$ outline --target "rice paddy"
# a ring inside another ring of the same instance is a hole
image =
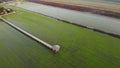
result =
[[[37,55],[41,55],[43,53],[44,56],[45,54],[49,55],[49,54],[47,54],[47,53],[50,53],[49,51],[47,52],[47,50],[44,51],[45,48],[40,45],[41,45],[30,39],[14,29],[7,25],[3,22],[0,21],[0,68],[33,68],[33,67],[36,64],[37,67],[37,64],[36,63],[37,61],[36,60],[38,60],[38,57],[41,57]],[[34,60],[33,60],[33,57],[36,57],[36,58],[34,58]],[[36,54],[38,57],[36,57]],[[42,51],[40,51],[41,49]],[[44,54],[44,53],[46,53]],[[42,49],[43,49],[43,50]],[[40,53],[41,53],[41,54]],[[33,64],[34,64],[34,65]],[[43,64],[42,65],[43,65]]]
[[[23,29],[28,32],[45,41],[53,45],[57,44],[61,46],[61,48],[59,52],[55,54],[51,51],[40,44],[39,44],[33,40],[32,40],[26,36],[9,26],[3,22],[0,22],[0,67],[3,68],[118,68],[120,67],[119,62],[120,64],[120,51],[119,53],[120,47],[120,39],[116,38],[103,34],[99,33],[89,30],[70,24],[63,22],[38,14],[14,8],[16,10],[16,14],[15,14],[4,16],[5,19],[9,21]]]

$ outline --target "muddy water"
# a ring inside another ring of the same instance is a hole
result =
[[[19,7],[32,11],[44,14],[50,16],[64,20],[74,23],[90,27],[101,30],[107,32],[111,33],[118,34],[120,35],[120,20],[118,19],[107,17],[98,15],[85,12],[81,12],[70,10],[60,8],[48,6],[40,4],[30,3],[31,2],[27,2],[25,3],[16,5]],[[13,3],[12,5],[14,5]]]

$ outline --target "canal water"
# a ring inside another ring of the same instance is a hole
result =
[[[72,23],[83,25],[88,27],[97,29],[107,32],[116,34],[120,35],[120,19],[117,19],[104,16],[93,14],[86,12],[82,12],[71,10],[60,8],[46,5],[33,3],[29,2],[25,2],[21,4],[19,3],[15,6],[22,8],[32,11],[39,13],[43,13],[42,14],[57,18],[63,20],[68,21]],[[10,5],[15,5],[14,3]]]

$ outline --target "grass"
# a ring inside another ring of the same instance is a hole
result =
[[[45,55],[46,53],[46,56],[49,55],[50,51],[49,53],[49,49],[47,52],[46,48],[45,48],[41,45],[30,39],[14,29],[9,26],[3,22],[0,21],[0,68],[33,68],[33,64],[37,64],[34,62],[37,60],[41,60],[38,58],[43,53]],[[36,57],[34,60],[33,59],[32,61],[33,57]],[[38,57],[37,57],[36,56],[36,55],[38,56]]]
[[[19,68],[63,68],[118,68],[120,67],[119,62],[120,64],[120,51],[119,53],[120,47],[120,39],[115,38],[104,34],[99,33],[89,30],[69,24],[50,18],[43,16],[39,14],[29,12],[17,9],[16,11],[17,13],[13,15],[9,15],[4,17],[6,19],[23,29],[41,39],[53,45],[58,44],[61,46],[61,50],[56,54],[53,54],[51,51],[44,47],[40,45],[39,45],[25,36],[18,32],[20,34],[16,35],[17,31],[15,32],[11,32],[11,30],[12,29],[6,29],[12,33],[10,34],[20,39],[17,40],[23,43],[16,46],[14,45],[18,44],[16,39],[11,40],[11,38],[7,38],[8,37],[3,35],[3,37],[8,39],[7,41],[12,41],[12,43],[7,45],[11,47],[10,52],[11,50],[12,54],[9,54],[9,51],[5,50],[1,52],[0,56],[1,56],[4,56],[4,53],[9,56],[9,58],[5,60],[6,59],[3,60],[3,57],[0,59],[4,62],[1,64],[5,64],[10,66],[10,68],[14,68],[12,67]],[[0,46],[0,50],[2,49],[1,47],[5,45],[7,44],[2,45],[1,41],[5,41],[2,39],[1,39],[0,43],[2,46]],[[18,57],[16,58],[14,60],[14,57]],[[7,60],[11,60],[9,61],[7,63]],[[22,35],[23,37],[19,36]],[[26,38],[28,39],[23,39]],[[5,47],[8,48],[10,47]]]

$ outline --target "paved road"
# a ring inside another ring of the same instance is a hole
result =
[[[120,20],[118,19],[116,19],[108,17],[98,15],[94,14],[87,13],[85,12],[81,12],[70,10],[59,8],[45,5],[32,3],[28,2],[26,2],[22,4],[18,4],[17,6],[25,9],[39,13],[40,13],[50,16],[60,19],[68,21],[74,23],[90,27],[101,30],[107,32],[116,34],[120,35],[120,29],[119,31],[120,27]],[[13,3],[12,5],[14,5]]]

